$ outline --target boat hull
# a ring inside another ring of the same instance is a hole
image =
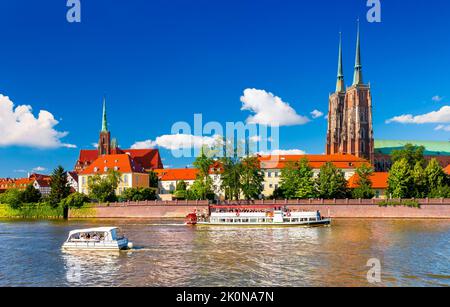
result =
[[[279,223],[252,223],[248,222],[244,223],[240,223],[212,222],[214,223],[208,222],[198,222],[194,225],[199,226],[221,226],[240,227],[244,227],[249,226],[253,227],[257,226],[264,227],[314,227],[329,226],[331,223],[331,219],[325,219],[318,221],[296,222],[291,223],[287,222]]]
[[[119,240],[121,241],[107,242],[67,242],[63,244],[62,249],[67,250],[78,250],[105,251],[115,251],[128,249],[128,240]]]

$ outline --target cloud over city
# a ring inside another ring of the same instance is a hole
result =
[[[450,106],[444,106],[437,111],[433,111],[425,114],[419,115],[406,114],[398,116],[392,118],[387,120],[386,123],[391,123],[414,124],[441,124],[450,123]]]
[[[196,136],[189,134],[174,134],[170,135],[164,135],[156,138],[156,140],[147,140],[134,143],[131,147],[133,149],[146,149],[158,147],[166,149],[173,150],[189,148],[200,148],[205,145],[206,146],[210,146],[214,145],[217,141],[217,137]]]
[[[56,130],[55,127],[59,123],[50,112],[43,110],[39,111],[38,118],[33,115],[31,105],[21,105],[15,106],[13,102],[6,96],[0,95],[0,147],[15,146],[20,146],[36,148],[57,148],[61,147],[72,148],[76,148],[76,145],[63,143],[61,139],[68,135],[68,132],[61,132]]]
[[[255,114],[249,116],[246,121],[247,123],[252,124],[268,125],[275,124],[281,126],[289,126],[302,125],[307,123],[311,120],[308,117],[300,115],[286,102],[285,102],[280,98],[264,90],[252,89],[244,89],[244,94],[240,99],[242,103],[241,111],[249,111]]]

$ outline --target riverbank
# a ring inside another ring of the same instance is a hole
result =
[[[334,200],[326,201],[322,200],[310,201],[272,201],[256,202],[252,205],[272,205],[287,206],[289,209],[297,211],[319,211],[325,216],[333,218],[352,218],[409,219],[450,219],[450,202],[430,201],[417,201],[418,207],[409,207],[405,205],[387,206],[383,206],[381,202],[373,203],[372,200],[363,201],[359,200],[344,200],[340,201]],[[205,213],[209,213],[209,204],[206,202],[177,202],[134,202],[97,205],[92,205],[79,209],[73,209],[69,210],[69,218],[75,219],[94,218],[106,219],[111,218],[184,218],[186,215],[195,211]]]

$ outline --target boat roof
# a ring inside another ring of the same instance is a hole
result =
[[[273,209],[277,208],[284,207],[287,205],[285,204],[281,204],[283,205],[278,204],[280,205],[221,205],[211,206],[211,209]]]
[[[115,229],[118,229],[118,227],[99,227],[95,228],[79,229],[78,229],[70,231],[70,235],[77,233],[97,232],[110,232]]]

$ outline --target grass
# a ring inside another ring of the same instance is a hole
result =
[[[93,206],[89,205],[84,205],[83,207],[79,208],[71,208],[70,211],[70,217],[73,218],[83,218],[96,217],[96,210]]]
[[[63,212],[63,208],[59,207],[53,208],[47,204],[28,204],[24,205],[17,209],[14,209],[7,205],[0,204],[0,218],[13,218],[36,219],[61,219],[64,217]]]

